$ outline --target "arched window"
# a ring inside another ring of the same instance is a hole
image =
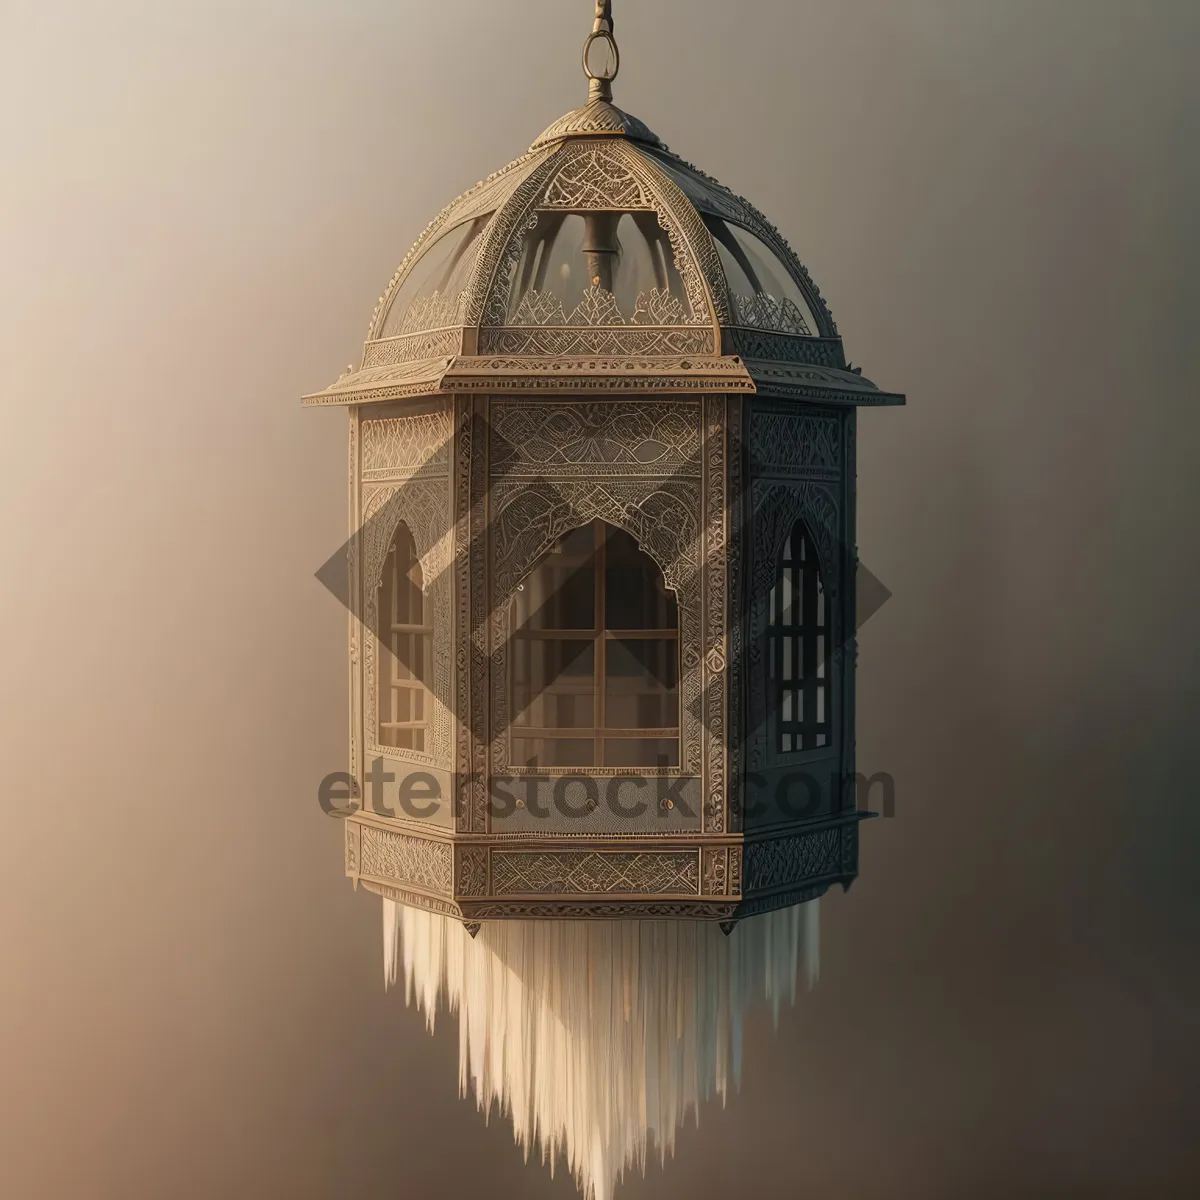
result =
[[[811,750],[832,744],[828,659],[831,649],[832,606],[825,593],[817,551],[802,521],[796,522],[784,547],[770,601],[768,673],[771,704],[776,724],[776,750],[783,753]]]
[[[404,522],[399,522],[385,560],[379,589],[378,636],[380,659],[378,666],[378,743],[382,745],[426,752],[429,748],[430,695],[427,687],[431,677],[431,627],[426,623],[422,573],[411,533]]]
[[[587,768],[671,767],[679,764],[678,614],[675,596],[665,586],[661,570],[626,533],[598,519],[562,537],[519,586],[511,602],[511,762],[529,768]]]

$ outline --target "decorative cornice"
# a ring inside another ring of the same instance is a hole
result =
[[[748,359],[745,364],[756,385],[755,389],[758,395],[824,401],[841,405],[872,406],[895,406],[907,403],[903,394],[883,392],[870,380],[853,371],[807,364]]]
[[[518,391],[607,392],[650,393],[717,390],[726,391],[753,391],[753,383],[742,361],[735,357],[698,355],[681,357],[587,357],[551,358],[528,356],[454,358],[441,383],[446,391],[461,392]]]
[[[880,391],[871,381],[852,372],[806,364],[756,360],[724,355],[582,357],[510,356],[479,356],[441,357],[347,372],[326,390],[303,397],[304,406],[374,403],[441,393],[475,394],[492,392],[646,394],[712,391],[754,393],[764,396],[864,406],[892,406],[905,404],[904,395]]]
[[[445,356],[345,372],[338,380],[323,391],[304,396],[301,403],[307,406],[319,406],[336,404],[376,402],[430,394],[439,391],[442,378],[453,359]]]

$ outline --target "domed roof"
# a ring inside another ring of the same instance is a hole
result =
[[[594,101],[554,122],[523,156],[457,198],[425,230],[391,281],[374,314],[368,340],[377,341],[466,327],[480,331],[480,352],[567,354],[574,345],[583,353],[718,353],[722,328],[736,326],[802,337],[837,338],[836,326],[809,275],[774,228],[752,206],[670,152],[643,123],[605,101]],[[545,330],[625,329],[637,325],[656,327],[660,335],[617,338],[565,333],[550,338]]]
[[[336,402],[339,396],[370,391],[370,399],[412,393],[422,386],[421,362],[446,391],[446,369],[476,374],[506,369],[502,359],[565,378],[565,360],[604,356],[616,372],[667,370],[716,377],[715,385],[727,391],[739,377],[746,391],[761,391],[752,363],[774,362],[770,386],[832,388],[861,394],[874,385],[847,370],[836,325],[814,282],[777,230],[752,205],[670,151],[645,124],[612,104],[608,79],[590,72],[591,100],[547,127],[525,155],[478,183],[442,210],[423,232],[395,273],[373,313],[362,364],[311,402]],[[804,364],[804,371],[779,371],[779,363]]]

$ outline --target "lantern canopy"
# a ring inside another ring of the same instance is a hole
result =
[[[796,254],[757,209],[675,154],[646,125],[611,102],[616,59],[609,5],[601,2],[585,57],[589,102],[551,124],[525,154],[454,200],[424,230],[377,303],[360,363],[304,403],[349,408],[351,771],[360,793],[345,824],[347,875],[388,899],[467,922],[515,918],[698,918],[723,922],[808,900],[857,875],[858,819],[854,783],[855,439],[857,408],[904,403],[849,367],[830,310]],[[612,47],[613,70],[593,70],[595,43]]]

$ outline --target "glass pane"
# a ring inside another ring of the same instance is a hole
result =
[[[799,623],[795,609],[796,599],[793,570],[787,569],[784,574],[782,582],[782,602],[781,625],[791,626]]]
[[[678,741],[674,739],[610,739],[604,741],[604,765],[610,767],[669,767],[678,766]]]
[[[554,545],[531,574],[520,584],[514,598],[514,629],[543,630],[592,630],[595,625],[595,604],[594,529],[590,524],[571,532]]]
[[[510,299],[508,318],[509,324],[572,326],[634,324],[677,324],[687,322],[691,313],[669,240],[653,213],[594,212],[585,215],[543,209],[535,226],[526,233]]]
[[[677,646],[674,640],[660,639],[614,640],[606,641],[605,728],[644,729],[673,728],[678,727],[677,681]]]
[[[713,237],[726,276],[737,320],[742,324],[810,336],[816,335],[817,324],[799,286],[771,248],[747,230],[709,214],[701,214]]]
[[[510,662],[513,679],[513,725],[543,728],[589,728],[593,725],[594,663],[594,642],[587,640],[520,637],[513,640]]]
[[[618,308],[632,323],[653,324],[671,324],[683,322],[691,314],[668,237],[652,212],[622,215],[617,227],[618,256],[613,288]]]
[[[418,750],[425,749],[424,724],[426,720],[425,681],[428,677],[428,636],[423,626],[422,574],[411,535],[402,521],[397,528],[385,560],[378,593],[377,636],[380,649],[377,667],[377,739],[381,745]]]
[[[385,337],[461,323],[458,302],[475,261],[481,234],[491,217],[490,213],[458,225],[442,234],[426,248],[411,268],[400,290],[393,299],[381,333]]]
[[[605,547],[605,625],[610,630],[640,630],[676,628],[677,610],[675,595],[666,589],[661,572],[653,561],[639,549],[633,537],[624,531],[608,528]]]
[[[513,763],[526,767],[548,768],[553,767],[586,767],[595,765],[595,743],[590,739],[552,738],[513,738]]]

